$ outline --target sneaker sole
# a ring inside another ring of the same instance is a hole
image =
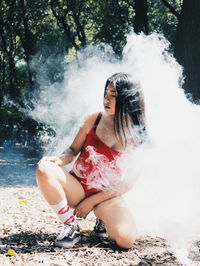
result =
[[[80,236],[76,238],[71,242],[66,242],[62,241],[64,242],[56,240],[55,242],[55,246],[66,248],[70,248],[74,247],[74,245],[80,241],[81,237],[82,236]]]

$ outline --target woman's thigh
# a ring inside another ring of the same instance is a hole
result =
[[[85,194],[85,192],[79,180],[68,172],[66,170],[62,169],[66,177],[65,180],[60,180],[60,182],[61,182],[67,198],[69,206],[73,208],[74,207],[82,200],[86,197]]]
[[[104,221],[109,237],[114,240],[120,240],[117,242],[121,242],[124,247],[128,246],[127,242],[126,240],[130,239],[129,243],[134,242],[137,236],[137,232],[136,228],[131,211],[129,209],[126,205],[123,198],[121,197],[117,197],[112,199],[105,201],[101,203],[96,207],[95,208],[94,212],[96,216],[100,219]]]
[[[44,188],[46,188],[48,194],[48,189],[50,193],[51,188],[48,188],[48,185],[45,185],[46,181],[50,180],[51,182],[51,186],[54,185],[56,186],[57,182],[61,185],[64,191],[70,207],[75,207],[79,202],[85,198],[85,192],[80,182],[73,176],[64,169],[61,167],[52,162],[43,162],[41,166],[40,164],[37,169],[37,177],[39,185],[42,189],[42,183],[44,183],[43,189]]]

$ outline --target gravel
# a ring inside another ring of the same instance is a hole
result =
[[[90,233],[96,220],[92,212],[86,220],[78,219],[78,222],[82,231],[81,241],[73,248],[69,249],[58,248],[54,246],[54,241],[58,232],[62,225],[41,195],[37,187],[0,187],[0,208],[1,212],[0,223],[0,266],[19,265],[38,265],[53,266],[70,265],[77,266],[81,265],[94,266],[107,265],[111,266],[130,265],[182,265],[174,255],[169,245],[166,240],[159,237],[152,238],[147,236],[139,238],[131,249],[125,250],[120,249],[108,239],[98,239],[91,236]],[[199,255],[193,252],[193,256],[195,259],[194,265],[200,265]]]

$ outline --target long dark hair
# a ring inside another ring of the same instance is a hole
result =
[[[138,146],[139,144],[143,143],[146,137],[145,117],[144,112],[144,100],[142,92],[139,83],[133,81],[131,75],[127,73],[120,72],[113,75],[107,79],[105,87],[105,93],[106,95],[106,90],[109,84],[112,83],[116,89],[117,94],[116,97],[116,102],[114,120],[114,125],[115,133],[118,138],[126,149],[128,141],[131,141],[134,145]]]

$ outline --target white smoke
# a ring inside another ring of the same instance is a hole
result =
[[[198,164],[200,145],[200,125],[199,121],[200,113],[200,108],[187,100],[180,86],[183,81],[182,70],[174,58],[167,52],[168,42],[162,37],[156,34],[148,36],[132,34],[127,37],[127,43],[123,52],[123,58],[120,62],[115,59],[109,47],[105,47],[105,52],[92,46],[81,52],[78,59],[78,64],[71,64],[66,71],[63,83],[53,85],[45,91],[41,91],[41,97],[35,103],[35,108],[32,114],[34,118],[53,126],[57,134],[48,148],[46,154],[51,153],[54,149],[54,154],[58,154],[69,146],[83,119],[90,113],[94,111],[101,111],[102,105],[104,88],[106,79],[113,74],[120,71],[131,73],[135,80],[140,82],[144,94],[147,125],[150,142],[138,148],[126,162],[127,171],[126,178],[131,181],[137,181],[126,197],[135,217],[136,223],[141,233],[158,235],[166,237],[177,252],[180,259],[186,259],[187,254],[183,256],[179,251],[185,248],[194,240],[198,239],[200,235],[200,170]]]

